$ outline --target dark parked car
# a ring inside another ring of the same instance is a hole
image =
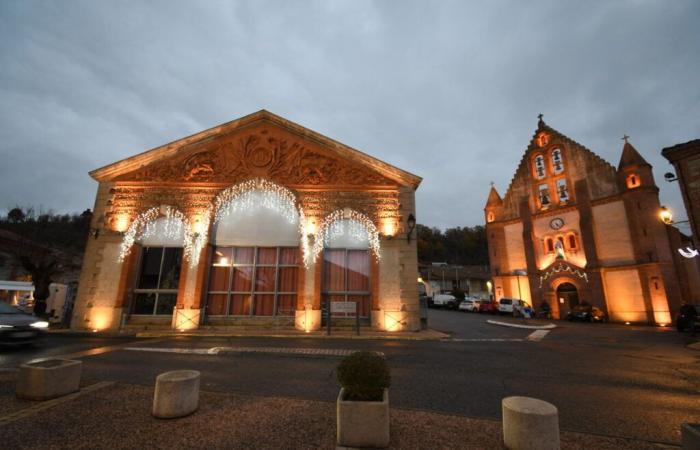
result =
[[[566,318],[570,321],[604,322],[607,322],[608,320],[606,313],[598,308],[590,305],[575,305],[572,310],[568,312]]]
[[[43,330],[49,327],[48,322],[41,320],[34,316],[22,312],[16,308],[0,300],[0,344],[6,345],[11,344],[21,344],[32,343],[43,335]]]
[[[688,330],[693,331],[700,330],[700,305],[693,305],[686,304],[682,305],[676,318],[676,327],[678,331],[683,331]]]

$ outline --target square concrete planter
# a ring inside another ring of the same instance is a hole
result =
[[[46,400],[62,396],[79,390],[82,366],[82,362],[77,360],[59,359],[49,359],[45,360],[27,363],[20,366],[16,388],[17,397],[24,399],[37,400]]]
[[[383,401],[351,401],[345,400],[345,390],[341,388],[337,401],[337,445],[348,447],[383,448],[388,447],[390,440],[390,431],[389,400],[388,389],[384,389]]]

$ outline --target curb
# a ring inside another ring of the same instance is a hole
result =
[[[296,334],[292,335],[278,334],[252,334],[230,333],[181,333],[159,332],[140,332],[135,335],[136,338],[152,338],[175,337],[226,337],[249,338],[289,338],[302,339],[306,338],[319,339],[338,339],[361,340],[400,340],[423,341],[437,341],[450,337],[446,334],[430,336],[405,336],[389,335],[385,336],[377,335],[338,335],[312,334]]]
[[[698,342],[697,342],[687,345],[687,348],[700,351],[700,341]]]
[[[501,322],[493,320],[487,320],[487,323],[495,325],[524,329],[547,330],[555,329],[557,325],[550,323],[550,324],[538,326],[539,325],[525,325],[509,323],[505,322]]]

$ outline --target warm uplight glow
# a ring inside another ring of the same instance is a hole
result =
[[[673,217],[671,212],[667,207],[663,206],[662,206],[659,213],[659,216],[663,223],[669,225],[673,223]]]
[[[422,277],[418,277],[417,280],[418,283],[424,283],[424,279],[423,281]]]
[[[129,216],[125,214],[121,214],[116,218],[115,223],[114,230],[118,232],[124,232],[128,229],[129,225]]]
[[[177,309],[177,307],[174,311],[174,327],[180,332],[185,332],[197,328],[199,323],[199,309]]]
[[[665,327],[669,324],[663,323],[657,324],[661,327]]]
[[[96,307],[92,309],[90,314],[89,327],[94,331],[99,331],[107,329],[112,325],[113,318],[112,314],[114,310],[110,307]]]
[[[395,219],[384,219],[382,225],[383,234],[388,237],[392,237],[395,235],[396,229],[396,224],[394,220]]]
[[[487,288],[489,293],[492,293],[493,285],[491,281],[487,281],[486,284]]]
[[[315,234],[317,229],[316,222],[314,219],[309,219],[306,224],[305,227],[305,231],[307,235],[313,235]]]
[[[625,325],[630,325],[630,322],[625,322]]]
[[[201,217],[197,217],[194,219],[193,226],[193,232],[198,234],[202,234],[205,230],[205,226],[203,221],[202,221]]]

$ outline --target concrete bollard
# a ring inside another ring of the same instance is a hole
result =
[[[560,450],[560,440],[557,408],[553,405],[542,400],[526,397],[513,396],[502,399],[503,434],[505,447],[510,450]]]
[[[20,365],[16,387],[16,394],[18,398],[34,400],[46,400],[66,395],[79,390],[82,368],[82,362],[77,360],[59,359],[48,359]]]
[[[687,423],[683,423],[681,427],[682,443],[682,450],[696,450],[700,449],[700,424]]]
[[[153,409],[152,414],[158,418],[177,418],[186,416],[197,410],[199,399],[200,371],[191,370],[179,370],[177,371],[172,371],[161,374],[156,378],[156,383],[153,402]]]

